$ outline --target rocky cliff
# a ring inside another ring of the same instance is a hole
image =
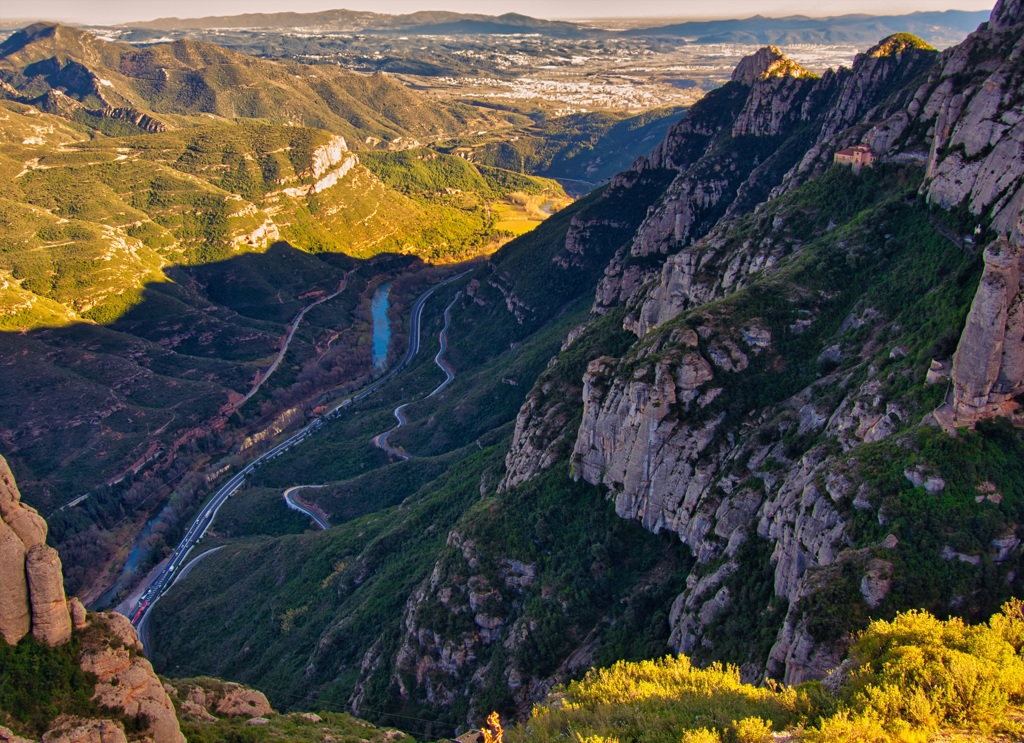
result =
[[[821,160],[830,163],[833,151],[856,142],[862,132],[849,128],[865,117],[878,118],[899,109],[907,84],[927,72],[937,53],[908,34],[884,40],[856,59],[852,70],[829,71],[819,79],[770,46],[741,61],[728,85],[707,95],[647,158],[633,168],[669,168],[678,172],[673,182],[657,202],[627,248],[617,253],[596,293],[595,311],[635,298],[636,288],[661,274],[660,294],[631,321],[634,329],[641,334],[657,321],[676,315],[688,302],[682,287],[691,284],[697,257],[679,253],[711,233],[720,220],[734,219],[753,210],[782,184],[797,185],[815,172],[809,164]],[[726,257],[731,269],[706,272],[728,288],[746,275],[764,269],[769,256],[763,253],[745,261],[736,255]],[[697,301],[707,301],[711,294],[698,290]],[[662,266],[663,256],[674,256]]]
[[[911,603],[921,577],[912,563],[996,564],[1005,593],[1014,582],[1020,541],[1012,515],[995,516],[987,494],[1023,487],[995,475],[993,459],[953,476],[943,437],[919,422],[953,426],[1015,412],[1024,383],[1021,240],[1024,42],[1020,3],[999,3],[988,25],[942,56],[905,34],[884,40],[845,69],[813,79],[770,48],[744,61],[729,85],[707,96],[638,169],[670,168],[679,172],[626,247],[617,252],[596,292],[595,311],[625,305],[624,326],[640,339],[625,356],[595,358],[582,379],[582,421],[574,435],[573,476],[608,489],[620,517],[678,535],[698,561],[671,610],[672,648],[702,658],[730,658],[752,678],[765,673],[793,682],[821,676],[840,659],[846,633],[872,612]],[[562,466],[556,454],[574,412],[539,385],[520,413],[505,484],[524,483],[548,466]],[[954,494],[1002,524],[993,531],[972,532],[946,524],[930,541],[890,522],[913,492]],[[856,177],[831,166],[837,148],[866,142],[881,162],[878,172]],[[950,406],[940,397],[945,380],[925,396],[923,363],[954,349]],[[961,582],[971,600],[934,584],[933,606],[969,612],[982,578],[976,571]],[[766,608],[741,603],[756,591],[754,554],[771,555]],[[739,627],[762,640],[739,650],[722,627]],[[846,616],[828,625],[829,605],[845,607]],[[965,552],[949,546],[955,535],[974,546]],[[879,461],[903,473],[897,480],[883,473]],[[983,267],[972,251],[985,244]]]
[[[37,640],[52,646],[66,642],[71,636],[71,617],[64,595],[60,560],[55,550],[45,544],[47,529],[46,523],[35,510],[21,502],[19,491],[6,461],[0,457],[0,634],[8,644],[15,644],[30,631]]]

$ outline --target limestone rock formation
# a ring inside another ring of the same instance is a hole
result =
[[[142,646],[134,629],[126,617],[115,613],[89,614],[90,619],[103,629],[105,634],[115,639],[113,643],[105,641],[87,644],[83,649],[81,668],[97,677],[94,698],[100,705],[122,710],[125,715],[132,717],[144,716],[147,721],[147,735],[156,743],[185,743],[172,703],[166,691],[154,672],[150,663],[142,654]]]
[[[237,684],[226,684],[221,696],[217,701],[215,709],[217,713],[232,716],[245,716],[253,718],[262,717],[274,713],[265,695],[256,690],[247,688]]]
[[[21,496],[11,471],[6,461],[0,456],[0,516],[15,533],[22,542],[26,551],[37,544],[46,543],[47,527],[45,520],[31,507],[21,502]]]
[[[121,725],[110,720],[82,720],[71,718],[60,721],[57,726],[46,733],[42,739],[42,743],[127,743],[125,732]]]
[[[979,418],[1012,410],[1014,397],[1024,391],[1024,249],[1013,244],[1008,239],[999,239],[987,247],[984,254],[985,268],[953,361],[954,405],[954,423],[968,423]]]
[[[1021,239],[1020,225],[1024,208],[1024,70],[1019,60],[1024,56],[1024,37],[1016,27],[1022,23],[1019,1],[997,5],[987,29],[983,28],[943,55],[926,84],[919,89],[908,111],[911,115],[932,126],[934,132],[927,163],[927,180],[923,189],[932,202],[947,208],[965,203],[973,214],[991,213],[991,229],[997,234],[1014,234]]]
[[[641,333],[678,313],[696,264],[706,264],[705,249],[714,242],[715,225],[751,212],[776,189],[788,190],[831,164],[833,151],[861,141],[852,128],[871,116],[872,128],[865,133],[879,153],[887,152],[906,132],[910,119],[902,109],[905,86],[927,70],[938,54],[915,38],[903,34],[883,41],[867,54],[859,55],[852,70],[842,69],[817,78],[770,46],[742,60],[729,84],[703,98],[648,157],[637,162],[633,169],[674,169],[678,174],[660,199],[652,207],[629,248],[616,254],[596,292],[594,308],[599,312],[621,302],[643,303],[643,285],[660,276],[658,303],[668,300],[664,313],[652,305],[642,311],[649,319],[633,323],[631,328]],[[774,258],[769,250],[746,260],[734,254],[726,259],[735,264],[731,271],[704,270],[703,274],[722,288],[738,288],[747,274],[770,268]],[[659,256],[670,256],[671,268],[651,260]],[[776,137],[786,138],[786,145],[780,147]],[[707,294],[696,301],[709,301]]]
[[[14,644],[31,631],[35,638],[50,645],[60,645],[70,639],[70,617],[64,594],[60,561],[55,550],[45,544],[47,525],[35,510],[20,502],[20,494],[6,461],[0,456],[0,633],[6,642]]]
[[[795,62],[786,57],[776,46],[767,46],[759,50],[754,54],[743,58],[732,73],[731,80],[753,86],[756,82],[774,78],[793,77],[798,78],[811,74]]]
[[[223,682],[215,679],[199,678],[176,681],[173,686],[168,685],[168,690],[180,700],[179,705],[183,712],[194,718],[210,721],[217,719],[216,715],[225,716],[239,716],[253,718],[264,718],[275,713],[265,695],[258,691],[233,682]]]
[[[1024,23],[1024,0],[998,0],[993,10],[991,18],[989,23],[990,27],[997,29],[1006,29]]]
[[[4,726],[0,726],[0,743],[34,743],[27,739],[20,737]]]
[[[25,546],[6,523],[0,520],[0,635],[9,644],[15,644],[31,630],[31,615],[25,569]]]
[[[26,561],[26,571],[32,611],[32,634],[38,641],[54,646],[67,642],[71,636],[71,618],[64,593],[61,562],[57,551],[44,544],[37,544],[29,549]]]
[[[97,677],[93,698],[101,706],[121,710],[125,716],[145,720],[145,733],[153,743],[185,743],[170,699],[142,651],[138,636],[127,618],[117,614],[88,614],[79,600],[65,598],[60,558],[57,551],[45,544],[46,523],[34,510],[20,503],[20,495],[6,462],[0,457],[0,623],[0,634],[7,643],[15,644],[30,631],[37,641],[53,647],[70,641],[72,629],[81,630],[93,625],[83,637],[80,667]],[[48,743],[124,743],[126,739],[123,727],[109,720],[58,717],[42,739]],[[5,729],[0,728],[0,740],[5,740]]]

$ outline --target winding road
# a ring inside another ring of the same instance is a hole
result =
[[[235,408],[239,408],[256,394],[267,379],[272,375],[286,355],[291,342],[302,320],[309,311],[318,305],[336,297],[344,291],[347,285],[348,273],[342,279],[337,290],[304,307],[296,316],[292,322],[277,356],[266,371],[249,391],[237,404]]]
[[[283,498],[289,508],[304,514],[314,521],[318,527],[322,530],[328,529],[330,525],[325,518],[314,510],[305,506],[294,493],[299,490],[309,488],[322,488],[326,485],[300,485],[291,487],[285,490],[283,494]]]
[[[448,342],[447,335],[451,320],[451,310],[462,294],[460,290],[444,310],[444,325],[439,335],[439,350],[434,359],[435,364],[445,373],[446,379],[425,397],[432,397],[438,394],[454,380],[455,376],[453,369],[444,358]],[[390,444],[389,439],[390,435],[409,422],[402,411],[411,403],[403,403],[394,409],[393,414],[397,422],[396,425],[384,432],[374,436],[371,442],[390,456],[407,460],[412,456],[403,449],[397,448]]]
[[[387,373],[365,387],[358,393],[343,400],[323,416],[314,419],[304,427],[246,465],[226,482],[202,508],[161,571],[141,596],[131,616],[131,622],[136,627],[147,655],[150,655],[148,632],[148,623],[153,608],[159,599],[176,580],[190,553],[206,533],[220,508],[244,484],[246,476],[260,467],[262,463],[278,456],[320,430],[326,420],[335,416],[344,408],[367,397],[406,368],[419,351],[423,309],[427,300],[439,289],[466,275],[468,270],[431,287],[417,298],[412,307],[410,322],[409,347],[402,361]],[[344,285],[337,292],[309,305],[296,317],[279,357],[281,358],[300,321],[308,310],[343,291]]]

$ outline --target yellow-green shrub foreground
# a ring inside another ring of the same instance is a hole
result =
[[[921,610],[900,614],[892,621],[875,620],[858,636],[845,663],[824,683],[812,682],[790,688],[771,683],[760,687],[741,683],[737,667],[716,665],[699,670],[684,656],[641,662],[619,662],[610,668],[595,670],[536,707],[529,721],[506,733],[509,743],[544,743],[563,740],[584,743],[760,743],[764,741],[803,741],[807,743],[923,743],[927,741],[1007,741],[1024,739],[1024,602],[1014,599],[986,624],[971,626],[958,619],[940,620]]]

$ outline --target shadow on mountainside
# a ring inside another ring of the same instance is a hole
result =
[[[426,267],[419,259],[389,254],[363,262],[341,254],[309,254],[280,241],[262,253],[249,253],[206,265],[165,269],[166,281],[146,284],[141,301],[109,325],[76,323],[63,327],[0,333],[0,385],[6,392],[0,404],[0,449],[10,462],[29,501],[51,518],[55,541],[91,524],[112,528],[143,501],[162,501],[188,464],[229,449],[239,432],[262,428],[286,409],[310,404],[311,398],[329,387],[358,382],[371,372],[367,286],[374,278],[418,272]],[[307,311],[273,377],[242,407],[239,402],[277,356],[294,318],[305,307],[337,291],[345,282],[345,291]],[[56,513],[61,505],[86,492],[94,495],[75,508]],[[122,478],[115,498],[104,485]],[[67,520],[81,525],[68,530]]]

